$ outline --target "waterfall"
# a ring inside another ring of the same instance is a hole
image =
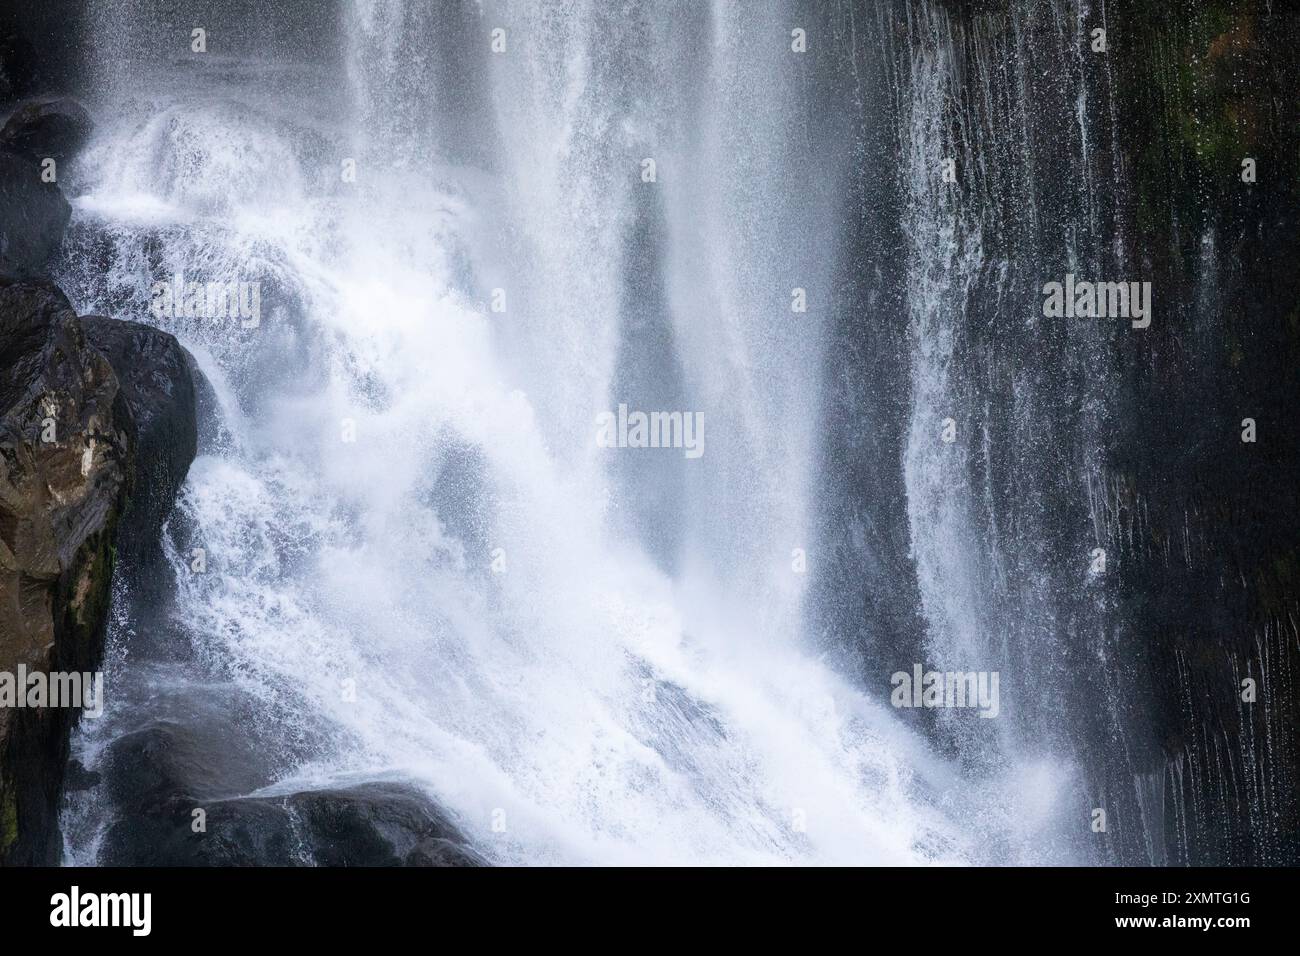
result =
[[[796,554],[817,555],[809,518],[813,490],[833,215],[825,190],[844,158],[817,148],[805,129],[814,107],[788,53],[792,9],[721,2],[668,19],[651,7],[597,3],[446,5],[376,0],[347,5],[337,25],[339,62],[178,54],[106,89],[120,107],[79,169],[76,246],[64,269],[79,308],[153,321],[182,338],[211,384],[213,421],[167,539],[178,596],[159,637],[121,620],[111,640],[121,704],[77,739],[79,756],[111,781],[71,800],[65,816],[70,859],[113,861],[103,835],[114,824],[112,741],[158,721],[194,737],[233,733],[255,766],[209,783],[217,796],[282,795],[367,779],[412,782],[448,811],[479,853],[496,862],[906,862],[962,860],[972,852],[955,817],[966,803],[951,769],[877,700],[820,661],[805,638],[805,584]],[[174,274],[259,281],[263,314],[256,328],[150,314],[151,283]],[[702,414],[704,454],[597,447],[596,415],[619,406]],[[116,8],[118,22],[149,18],[141,5]],[[796,287],[814,304],[805,314],[791,309]]]
[[[109,864],[140,858],[131,820],[203,807],[295,807],[295,797],[383,784],[414,792],[484,861],[503,864],[1166,864],[1294,860],[1296,577],[1287,467],[1299,446],[1276,384],[1295,349],[1290,259],[1294,198],[1278,179],[1238,184],[1242,155],[1290,169],[1296,133],[1257,90],[1291,88],[1282,53],[1299,27],[1267,6],[1188,2],[1186,16],[1099,0],[357,0],[290,3],[106,0],[88,13],[80,48],[96,136],[60,179],[74,213],[55,276],[78,310],[152,323],[179,337],[202,373],[201,451],[166,530],[160,580],[116,578],[105,716],[75,733],[76,779],[61,814],[68,860]],[[1152,282],[1153,323],[1051,317],[1043,294],[1064,279]],[[256,313],[210,318],[158,307],[159,283],[230,281]],[[895,687],[923,671],[1001,680],[993,709],[928,703]],[[1249,412],[1276,445],[1240,448],[1237,425]],[[666,447],[635,447],[638,415]],[[284,852],[303,864],[322,863],[301,840]],[[1238,693],[1251,680],[1265,687],[1257,706]]]

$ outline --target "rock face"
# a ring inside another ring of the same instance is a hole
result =
[[[63,295],[51,285],[0,281],[0,485],[0,671],[16,674],[19,666],[46,671],[89,671],[97,661],[113,565],[112,540],[129,490],[134,458],[133,427],[109,361],[87,343],[79,321]],[[60,708],[22,709],[0,706],[0,862],[52,862],[56,851],[54,818],[74,711]]]
[[[40,165],[30,159],[0,149],[0,277],[18,277],[38,275],[59,246],[71,215],[70,207],[56,184],[42,182]]]
[[[103,319],[89,323],[101,343],[127,373],[120,377],[90,337],[63,294],[49,282],[0,280],[0,579],[0,672],[92,672],[100,659],[119,528],[127,515],[132,529],[122,536],[133,556],[142,552],[139,542],[154,536],[193,454],[193,385],[183,352],[169,335]],[[56,813],[68,757],[68,734],[81,711],[64,707],[17,708],[0,706],[0,864],[54,863],[60,851]],[[176,444],[164,452],[159,446],[164,434]],[[188,415],[190,442],[185,442],[184,416]]]
[[[121,393],[134,422],[137,445],[137,481],[117,543],[119,560],[141,584],[146,584],[160,555],[160,532],[197,452],[196,385],[191,358],[173,336],[146,325],[95,316],[80,319],[87,339],[118,370]]]
[[[880,24],[822,75],[830,104],[863,89],[847,132],[856,139],[852,192],[862,213],[850,224],[826,374],[841,385],[829,406],[829,433],[852,438],[828,445],[821,526],[828,553],[813,605],[827,610],[821,629],[868,686],[887,692],[889,672],[919,662],[1001,672],[1003,709],[1000,720],[922,724],[936,742],[978,768],[987,753],[1070,754],[1083,782],[1068,792],[1062,839],[1082,860],[1123,865],[1294,865],[1300,861],[1300,639],[1300,514],[1294,503],[1300,472],[1300,422],[1292,411],[1300,381],[1300,177],[1300,129],[1269,92],[1296,88],[1300,18],[1293,7],[1264,0],[1045,4],[1032,0],[878,2]],[[1044,285],[1067,276],[1152,283],[1153,323],[1143,330],[1115,320],[1055,320],[1044,315]],[[928,438],[950,413],[963,431],[952,446]],[[838,36],[846,3],[809,30]],[[956,181],[944,183],[929,158],[953,157]],[[1107,810],[1104,836],[1086,826],[1094,807]],[[1109,30],[1109,51],[1093,51],[1093,29]]]
[[[72,88],[84,74],[84,66],[76,45],[92,8],[78,0],[6,0],[0,7],[0,103],[51,91]]]
[[[39,68],[39,59],[35,49],[29,40],[19,33],[15,25],[0,21],[0,101],[26,96],[35,91]]]
[[[56,184],[62,165],[83,148],[94,126],[85,108],[78,101],[55,91],[63,88],[69,63],[66,52],[52,52],[51,34],[65,34],[71,22],[52,3],[49,7],[0,12],[0,109],[7,118],[0,132],[0,276],[19,277],[40,276],[59,247],[70,218],[70,207]],[[39,54],[22,28],[29,30],[51,25]],[[53,160],[55,165],[47,169],[45,160]],[[27,97],[29,102],[14,102]]]
[[[52,98],[36,100],[18,107],[0,130],[0,148],[38,162],[50,157],[60,165],[79,152],[89,138],[94,125],[89,115],[77,101],[69,98]]]
[[[55,183],[43,182],[41,159],[65,161],[82,146],[91,129],[90,118],[77,102],[48,96],[15,109],[0,134],[0,864],[57,862],[60,844],[56,814],[68,760],[69,732],[81,712],[77,707],[15,707],[27,687],[17,686],[18,673],[86,673],[94,670],[101,655],[118,529],[136,484],[137,428],[133,419],[134,373],[125,388],[104,354],[88,341],[81,323],[60,289],[39,278],[60,246],[71,209]],[[0,12],[0,105],[58,87],[70,60],[46,46],[38,53],[31,37],[67,34],[66,10],[24,3]],[[153,475],[146,475],[137,485],[145,496],[154,491]]]

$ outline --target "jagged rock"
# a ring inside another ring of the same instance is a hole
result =
[[[29,159],[0,150],[0,277],[16,278],[39,274],[59,246],[71,215],[71,208],[55,183],[42,182],[40,166]]]
[[[0,550],[0,672],[15,674],[20,666],[45,671],[92,671],[99,655],[113,563],[112,540],[129,487],[134,460],[133,427],[108,360],[87,343],[75,312],[54,285],[0,281]],[[0,707],[0,862],[53,863],[57,857],[56,807],[68,756],[68,735],[77,712],[67,708],[18,709]]]
[[[80,103],[70,98],[39,99],[19,106],[0,130],[0,148],[38,162],[50,157],[61,165],[82,149],[93,131],[93,123],[88,113]]]
[[[104,319],[92,319],[93,342],[61,291],[48,282],[0,279],[0,671],[93,672],[100,660],[119,530],[131,554],[157,529],[193,455],[193,385],[183,350],[166,334]],[[80,711],[73,707],[0,708],[0,864],[57,863],[60,844],[56,813],[69,757],[69,733]],[[98,344],[125,370],[120,377]]]
[[[236,761],[228,747],[216,753],[198,736],[175,724],[157,725],[115,740],[106,761],[113,766],[112,797],[122,816],[107,830],[101,850],[101,861],[117,865],[176,866],[479,866],[486,862],[466,844],[464,836],[438,807],[415,788],[395,783],[371,783],[353,787],[297,792],[283,796],[223,796],[214,787],[239,781],[242,773],[220,765]],[[203,827],[195,832],[196,810],[202,810]]]
[[[486,862],[465,845],[464,838],[441,812],[416,790],[392,784],[369,784],[344,790],[327,790],[294,794],[282,802],[291,816],[296,818],[313,861],[319,865],[340,866],[372,865],[381,866],[479,866]]]
[[[80,319],[88,341],[104,354],[118,374],[121,390],[136,427],[138,487],[130,502],[117,543],[120,561],[138,571],[148,571],[160,556],[160,533],[197,452],[196,386],[190,357],[173,336],[149,326],[95,315]]]

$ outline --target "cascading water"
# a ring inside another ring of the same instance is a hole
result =
[[[361,0],[283,4],[103,1],[79,30],[95,138],[58,178],[75,211],[54,275],[80,312],[151,322],[177,335],[200,368],[200,452],[164,535],[161,567],[118,566],[108,649],[108,711],[78,729],[61,825],[69,862],[446,862],[441,841],[496,863],[1275,863],[1295,860],[1295,567],[1290,478],[1300,445],[1276,385],[1294,366],[1294,195],[1285,179],[1238,180],[1237,163],[1291,168],[1297,134],[1279,108],[1300,23],[1261,3],[1110,4],[1104,0],[613,0]],[[1050,316],[1042,295],[1065,276],[1152,281],[1157,303],[1151,324]],[[917,669],[1001,676],[997,712],[893,698],[894,677]],[[668,412],[700,424],[687,447],[608,447],[601,421]],[[213,319],[156,309],[159,282],[234,282],[243,314]],[[1248,411],[1274,443],[1261,455],[1235,431]],[[193,809],[209,811],[217,839],[189,840]],[[1237,688],[1258,677],[1263,697],[1252,707]]]
[[[207,320],[152,318],[191,348],[212,388],[214,419],[167,542],[178,593],[161,641],[120,620],[111,642],[118,703],[75,742],[81,760],[104,781],[71,797],[64,819],[70,860],[113,862],[114,768],[99,762],[115,740],[153,724],[240,739],[259,761],[236,771],[207,768],[206,784],[217,797],[285,794],[371,779],[413,782],[449,811],[476,851],[496,862],[920,862],[975,858],[959,820],[970,811],[951,770],[879,704],[813,657],[804,640],[804,591],[791,554],[807,549],[822,349],[818,320],[790,313],[791,288],[828,295],[821,243],[834,234],[821,189],[839,160],[798,137],[810,106],[784,62],[789,22],[777,7],[718,2],[667,19],[646,8],[592,2],[492,4],[482,17],[391,0],[350,4],[338,23],[349,88],[332,92],[320,64],[187,56],[139,73],[81,165],[76,217],[79,240],[64,269],[80,309],[146,318],[157,277],[232,275],[260,283],[263,318],[255,329]],[[704,455],[647,451],[644,472],[594,442],[597,413],[664,399],[704,416]],[[461,22],[461,74],[432,67],[444,23]],[[149,16],[129,3],[112,11],[119,31]],[[506,48],[491,53],[488,29],[500,27]],[[206,556],[206,573],[193,573],[195,548]],[[662,481],[680,494],[655,498]]]

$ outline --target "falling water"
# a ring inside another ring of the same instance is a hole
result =
[[[1193,83],[1237,86],[1269,64],[1268,12],[1180,17],[1096,0],[654,0],[358,0],[267,5],[229,0],[215,10],[104,0],[83,25],[87,95],[98,125],[92,144],[59,179],[75,210],[56,277],[80,311],[155,323],[179,337],[201,371],[200,452],[164,535],[165,566],[116,578],[106,717],[81,724],[62,825],[70,862],[135,860],[132,824],[167,801],[151,766],[187,801],[210,804],[385,784],[416,789],[447,816],[475,853],[494,863],[1164,863],[1290,859],[1294,643],[1287,524],[1256,551],[1220,513],[1269,514],[1281,475],[1221,444],[1222,425],[1291,348],[1276,314],[1277,347],[1243,347],[1218,317],[1258,276],[1228,262],[1236,242],[1269,266],[1287,220],[1257,230],[1250,199],[1225,199],[1215,149],[1277,121],[1241,91],[1206,106]],[[1044,321],[1041,289],[1066,274],[1161,279],[1161,318],[1143,334],[1117,323]],[[914,668],[1001,674],[1000,714],[890,707],[892,675]],[[155,283],[178,277],[256,284],[258,322],[154,314]],[[700,450],[604,447],[597,423],[620,408],[698,418]],[[1234,689],[1257,674],[1276,694],[1249,710]],[[1185,402],[1183,380],[1197,382],[1209,413]],[[1098,28],[1129,40],[1097,53]],[[1289,139],[1259,142],[1281,164]]]
[[[372,779],[414,783],[449,812],[476,850],[494,862],[936,862],[975,859],[962,819],[975,812],[954,771],[872,695],[822,663],[806,643],[806,592],[793,555],[818,553],[810,527],[824,345],[819,312],[791,313],[792,288],[826,303],[835,226],[825,193],[846,156],[813,145],[806,80],[788,66],[789,12],[777,4],[685,4],[669,17],[644,4],[433,4],[367,0],[307,29],[322,41],[308,58],[230,50],[213,28],[207,58],[180,51],[106,84],[99,114],[108,118],[78,170],[75,244],[62,276],[80,309],[157,322],[190,348],[212,389],[211,417],[166,542],[178,595],[159,639],[120,619],[110,641],[119,705],[77,739],[79,757],[109,781],[73,797],[64,818],[70,860],[95,860],[116,817],[107,754],[113,740],[153,723],[233,736],[262,756],[260,766],[212,783],[222,796],[289,793]],[[151,283],[179,272],[196,279],[233,275],[262,284],[260,326],[149,316]],[[618,406],[703,413],[704,455],[598,448],[595,416]],[[150,33],[144,5],[116,4],[106,34]],[[194,548],[206,552],[207,573],[191,573]]]

